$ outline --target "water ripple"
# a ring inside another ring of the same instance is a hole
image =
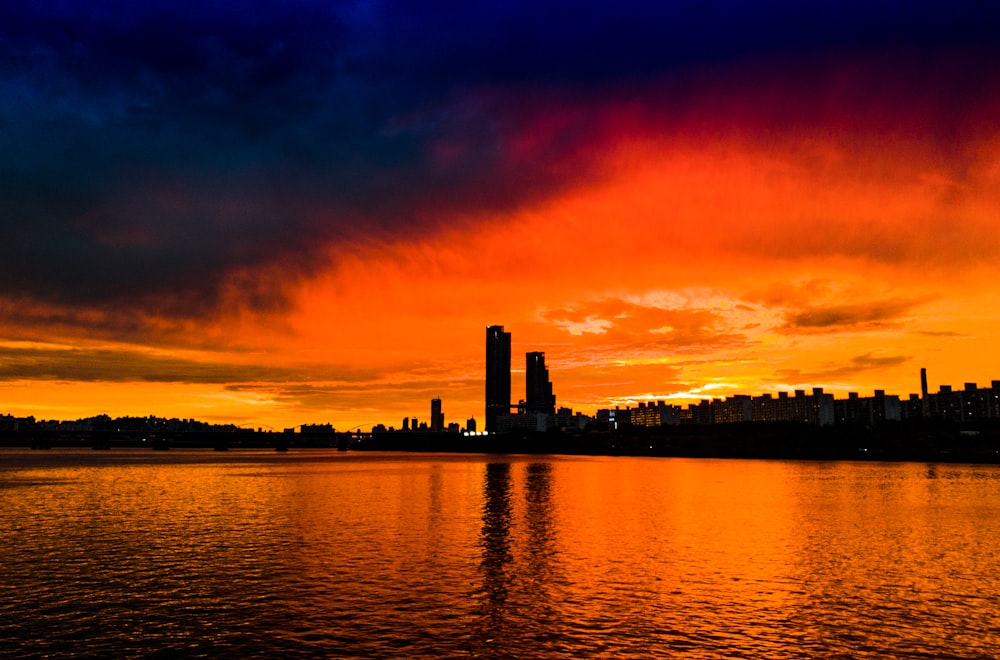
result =
[[[0,560],[0,655],[6,658],[101,657],[167,658],[326,657],[400,657],[973,658],[993,656],[1000,645],[1000,495],[996,469],[987,467],[797,463],[660,459],[595,459],[313,454],[298,458],[261,453],[80,454],[7,454],[0,466]]]

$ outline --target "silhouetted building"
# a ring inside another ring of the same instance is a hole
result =
[[[649,406],[644,402],[638,402],[638,408],[629,408],[629,422],[632,426],[653,427],[657,427],[661,425],[661,413],[655,402],[649,402]]]
[[[777,409],[775,401],[770,393],[766,393],[752,398],[752,421],[759,422],[772,422],[778,420],[777,413]]]
[[[752,421],[753,417],[753,409],[751,396],[746,395],[733,395],[726,399],[713,400],[713,417],[714,423],[735,423]]]
[[[409,423],[409,419],[408,417],[404,417],[402,421],[402,430],[405,431],[409,431],[410,427]]]
[[[962,400],[963,410],[963,421],[971,421],[981,419],[986,419],[989,415],[989,396],[990,390],[987,388],[978,388],[976,383],[965,383]]]
[[[17,431],[20,426],[20,420],[8,414],[0,415],[0,431]]]
[[[992,381],[990,387],[979,388],[976,383],[965,383],[963,390],[955,391],[950,385],[941,385],[938,392],[934,394],[930,394],[926,397],[928,417],[955,422],[971,422],[980,420],[1000,417],[1000,381]]]
[[[835,419],[837,424],[859,424],[866,421],[863,412],[861,401],[858,392],[849,392],[847,400],[837,400],[835,403]]]
[[[661,425],[666,426],[673,426],[681,424],[682,414],[682,407],[677,405],[669,405],[662,401],[658,401],[658,408],[660,412]]]
[[[926,399],[922,400],[919,394],[911,393],[907,399],[900,401],[901,419],[920,419],[925,417],[924,411],[924,407]]]
[[[498,433],[505,433],[519,431],[545,432],[556,428],[557,419],[554,414],[527,410],[522,406],[516,414],[499,415],[496,420]]]
[[[920,372],[921,382],[921,413],[924,418],[930,417],[929,398],[927,376],[926,368],[921,368]]]
[[[690,423],[701,425],[711,424],[714,423],[713,409],[709,400],[702,400],[696,404],[689,404],[688,408],[690,412]]]
[[[431,425],[430,430],[433,432],[442,432],[444,429],[444,417],[440,398],[435,398],[431,400]]]
[[[511,406],[511,333],[503,331],[503,326],[496,325],[486,328],[486,372],[485,395],[485,430],[489,432],[497,432],[497,416],[509,414]]]
[[[332,424],[302,424],[300,427],[300,434],[332,434],[334,431]]]
[[[545,365],[544,352],[528,352],[526,356],[526,407],[529,412],[545,413],[551,415],[555,414],[555,397],[549,377],[548,370]]]
[[[616,430],[630,424],[631,418],[630,410],[628,408],[624,409],[617,407],[614,409],[599,409],[596,414],[596,421],[599,428],[610,430]]]
[[[582,430],[593,424],[593,419],[579,412],[574,413],[571,409],[563,407],[556,410],[555,423],[556,428],[571,430]]]
[[[870,423],[877,424],[886,421],[899,421],[901,418],[901,407],[898,395],[886,395],[884,390],[875,390],[873,398],[869,399],[871,412],[869,417]]]
[[[466,431],[471,432],[477,432],[477,423],[475,418],[469,418],[466,423]]]
[[[963,415],[962,394],[954,391],[950,385],[941,385],[937,394],[932,396],[932,415],[939,418],[955,422],[959,422],[963,421]]]

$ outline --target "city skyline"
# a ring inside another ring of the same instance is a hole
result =
[[[21,416],[68,420],[99,414],[158,415],[278,429],[319,421],[346,429],[426,415],[435,397],[449,420],[484,419],[482,327],[498,319],[514,329],[514,402],[520,398],[522,353],[543,352],[561,405],[583,412],[659,399],[676,402],[822,387],[827,393],[920,392],[916,371],[926,366],[932,384],[989,383],[1000,371],[1000,221],[1000,40],[1000,6],[979,2],[703,3],[629,2],[608,5],[492,3],[446,8],[298,0],[251,10],[226,3],[113,2],[96,7],[85,3],[21,2],[0,9],[0,147],[0,231],[6,250],[0,265],[0,410]]]
[[[653,427],[686,424],[723,424],[735,422],[803,422],[819,426],[924,419],[961,423],[1000,418],[1000,380],[993,379],[984,384],[966,380],[958,387],[942,382],[935,391],[929,387],[926,367],[919,368],[919,392],[899,393],[874,388],[870,396],[854,390],[839,398],[821,387],[754,393],[733,393],[724,397],[701,398],[682,406],[664,398],[632,401],[583,413],[564,406],[556,407],[556,398],[542,352],[528,351],[525,355],[525,396],[516,405],[497,402],[496,389],[500,383],[500,398],[508,398],[511,369],[509,350],[512,333],[499,326],[488,326],[487,330],[484,402],[494,400],[494,405],[484,404],[483,430],[487,433],[506,432],[520,428],[534,430],[584,430],[584,426],[613,431],[623,419],[627,426]],[[470,417],[462,424],[446,416],[441,397],[431,398],[429,418],[406,414],[398,427],[384,420],[337,430],[330,422],[305,421],[279,429],[264,424],[256,430],[292,432],[298,428],[304,433],[318,428],[330,432],[420,431],[433,433],[477,431],[477,417]],[[49,430],[79,431],[90,429],[76,426],[76,422],[126,420],[131,424],[145,420],[175,432],[189,427],[201,429],[211,425],[202,420],[175,417],[114,415],[103,412],[74,419],[35,418],[35,414],[19,416],[0,410],[0,429],[15,430],[21,422],[34,429],[36,423]],[[213,425],[228,430],[253,430],[253,425],[225,421]],[[547,422],[535,427],[536,415]],[[491,409],[497,414],[488,422]]]

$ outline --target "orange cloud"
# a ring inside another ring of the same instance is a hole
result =
[[[846,329],[861,330],[881,328],[891,324],[899,328],[901,318],[925,300],[884,300],[864,303],[818,307],[810,307],[788,313],[785,328],[789,331],[840,331]]]

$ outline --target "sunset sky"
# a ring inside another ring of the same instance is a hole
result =
[[[482,420],[486,325],[501,324],[513,334],[513,397],[524,397],[524,352],[544,350],[558,402],[581,412],[664,397],[675,402],[821,386],[840,397],[877,388],[903,395],[919,391],[919,368],[927,367],[931,386],[1000,380],[1000,4],[995,2],[465,2],[97,2],[41,0],[0,6],[0,412],[49,419],[148,414],[277,428],[328,421],[340,430],[429,416],[430,398],[441,397],[447,421]]]

